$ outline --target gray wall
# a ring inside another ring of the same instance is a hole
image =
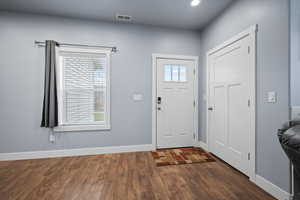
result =
[[[151,144],[151,108],[152,74],[152,53],[159,53],[193,55],[200,55],[200,36],[198,32],[138,25],[114,24],[75,20],[42,16],[7,13],[1,12],[0,17],[0,89],[1,93],[0,104],[0,153],[11,152],[46,150],[93,147],[128,145]],[[34,40],[42,40],[51,39],[63,42],[105,45],[116,45],[121,51],[113,55],[112,62],[111,87],[111,103],[112,127],[111,131],[62,133],[58,135],[57,141],[54,145],[48,142],[48,130],[39,127],[40,123],[43,94],[44,60],[44,48],[37,48],[34,44]],[[133,102],[132,93],[141,93],[144,97],[143,102]]]
[[[200,76],[199,87],[200,95],[200,136],[205,142],[205,103],[203,97],[205,93],[205,52],[220,43],[256,23],[259,25],[258,40],[257,83],[257,173],[283,189],[289,192],[289,165],[288,160],[281,149],[276,137],[276,131],[282,124],[288,120],[289,90],[289,51],[288,0],[240,0],[232,5],[209,26],[205,30],[201,35],[202,39],[200,42],[200,34],[196,32],[147,26],[114,24],[56,18],[52,17],[4,13],[0,13],[0,89],[1,93],[0,104],[0,153],[12,152],[109,146],[147,144],[151,144],[151,53],[158,53],[199,55],[201,49]],[[48,139],[48,131],[39,127],[40,121],[42,102],[44,67],[44,50],[34,46],[33,41],[51,39],[64,42],[115,45],[121,50],[113,56],[112,65],[112,130],[105,132],[76,132],[59,134],[56,144],[49,144]],[[278,101],[275,105],[266,103],[266,95],[267,91],[276,91],[278,95]],[[144,94],[144,102],[133,102],[131,96],[135,92]]]
[[[249,27],[254,24],[258,24],[257,59],[257,158],[257,173],[266,179],[285,190],[289,192],[289,163],[287,158],[281,149],[276,136],[277,129],[281,127],[289,118],[289,0],[241,0],[235,2],[208,27],[201,33],[201,43],[202,51],[200,59],[203,67],[206,62],[205,53],[210,49]],[[201,129],[200,136],[203,141],[206,141],[205,132],[205,114],[206,112],[204,98],[200,95],[200,101],[203,102],[200,110],[201,120],[200,125]],[[278,102],[275,104],[266,103],[266,95],[268,91],[276,91],[278,95]],[[200,94],[205,94],[205,78],[200,79]],[[199,73],[205,74],[205,69],[202,67],[203,71]]]
[[[294,106],[300,106],[300,77],[299,79],[300,73],[300,1],[298,0],[291,0],[291,105]]]

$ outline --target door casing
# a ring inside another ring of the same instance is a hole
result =
[[[195,137],[194,146],[198,146],[198,63],[199,57],[197,56],[176,55],[164,54],[160,54],[154,53],[156,54],[152,54],[152,143],[153,149],[157,149],[157,105],[156,101],[157,97],[157,59],[169,59],[188,60],[193,61],[195,65],[195,70],[194,89],[195,106],[194,109],[195,109],[194,116],[194,129]]]
[[[230,45],[243,38],[248,37],[250,38],[250,51],[255,51],[250,54],[251,58],[249,78],[251,79],[249,83],[250,87],[250,100],[251,104],[250,111],[250,139],[249,143],[250,149],[250,155],[249,168],[250,170],[249,177],[251,181],[255,182],[256,172],[256,141],[256,34],[258,29],[258,25],[253,25],[247,29],[228,40],[214,48],[208,51],[206,55],[206,85],[207,85],[206,90],[207,103],[206,106],[206,135],[208,150],[211,151],[211,148],[209,132],[209,113],[208,109],[210,106],[210,96],[209,92],[210,84],[209,76],[210,70],[210,56],[216,52]]]

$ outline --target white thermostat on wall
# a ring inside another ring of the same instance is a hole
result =
[[[134,101],[142,101],[143,99],[143,95],[141,94],[133,94],[133,97],[132,97]]]

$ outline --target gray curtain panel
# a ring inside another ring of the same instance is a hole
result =
[[[55,48],[59,44],[55,41],[51,40],[47,40],[45,43],[45,71],[44,90],[43,111],[42,116],[41,127],[52,128],[58,126],[58,110],[57,89],[56,64],[56,59]]]

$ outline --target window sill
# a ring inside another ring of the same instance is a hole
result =
[[[102,130],[102,131],[106,130],[110,130],[110,127],[109,126],[99,125],[73,125],[71,126],[59,126],[54,128],[53,131],[56,132],[65,132],[82,131],[93,131]]]

